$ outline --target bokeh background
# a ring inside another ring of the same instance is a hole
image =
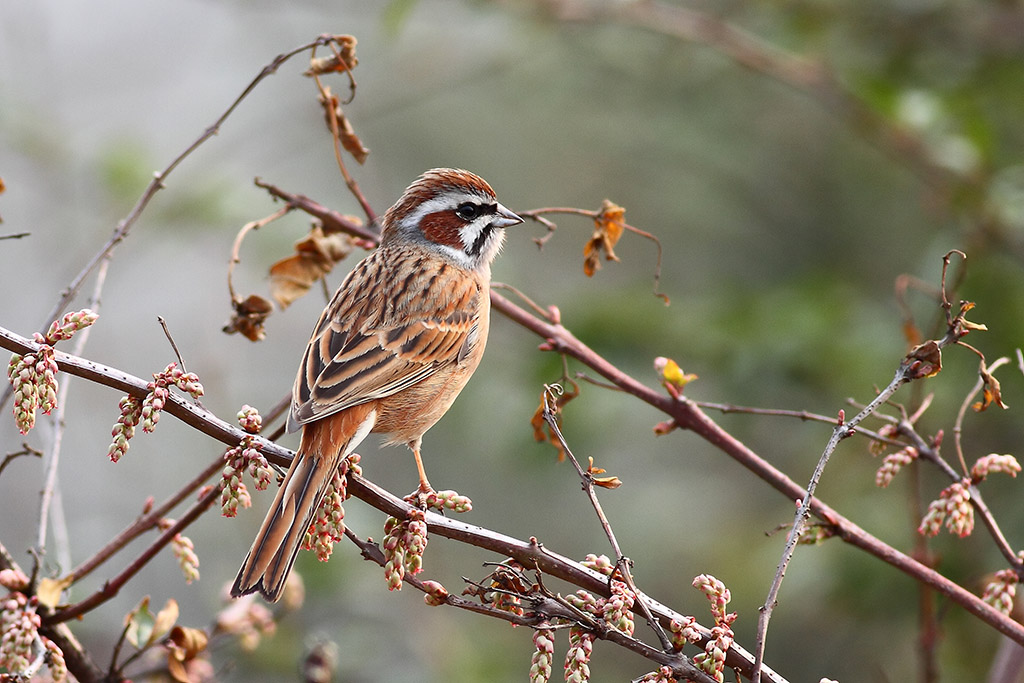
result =
[[[992,330],[970,338],[991,359],[1012,354],[1022,334],[1024,195],[1024,8],[1017,2],[968,3],[946,0],[689,3],[685,7],[724,20],[785,64],[792,57],[826,75],[800,83],[736,62],[710,27],[675,36],[668,20],[644,29],[633,20],[657,6],[614,2],[186,2],[41,0],[0,9],[0,235],[30,231],[29,238],[0,241],[0,325],[27,335],[130,208],[152,176],[205,130],[273,56],[326,32],[358,36],[358,94],[346,111],[372,155],[354,174],[379,212],[423,169],[450,164],[480,172],[513,210],[555,205],[597,208],[605,196],[626,207],[628,222],[658,235],[664,249],[661,289],[673,300],[668,308],[651,293],[656,253],[651,243],[628,235],[596,278],[583,277],[581,249],[593,226],[565,217],[542,252],[532,242],[544,229],[532,224],[513,231],[494,274],[544,305],[557,304],[569,329],[625,370],[654,385],[653,357],[667,355],[701,378],[686,391],[695,399],[832,414],[887,382],[907,347],[893,284],[906,273],[929,284],[905,298],[925,330],[932,324],[942,254],[956,247],[970,254],[960,296],[979,302],[974,317]],[[219,331],[230,314],[225,270],[236,230],[277,208],[251,181],[257,176],[348,213],[359,213],[338,174],[313,88],[300,58],[263,83],[218,133],[178,168],[115,254],[86,356],[145,377],[174,359],[156,318],[164,316],[188,364],[203,379],[206,406],[228,420],[244,402],[266,409],[284,395],[323,299],[315,293],[269,319],[267,340],[257,344]],[[764,533],[792,520],[792,504],[712,448],[685,432],[655,438],[651,427],[663,416],[619,394],[587,385],[564,414],[569,444],[626,482],[601,498],[644,590],[707,623],[706,599],[688,586],[694,575],[711,572],[731,587],[739,642],[748,646],[785,537]],[[299,559],[310,600],[252,654],[224,644],[213,655],[219,680],[292,680],[312,642],[337,643],[339,681],[523,681],[532,648],[528,631],[453,610],[427,609],[416,591],[388,594],[380,571],[343,543],[328,565]],[[538,339],[497,316],[485,360],[461,399],[424,441],[431,481],[473,497],[468,521],[522,538],[534,536],[569,557],[610,551],[572,470],[532,437],[529,423],[543,383],[560,377],[559,360],[536,350]],[[918,679],[918,587],[902,574],[838,542],[798,550],[772,621],[766,660],[791,680],[897,681]],[[113,390],[73,382],[59,484],[69,545],[50,541],[46,569],[65,572],[136,517],[146,496],[166,497],[223,449],[167,417],[115,467],[105,457],[119,396]],[[201,581],[186,587],[169,551],[74,630],[100,661],[106,661],[128,611],[144,596],[179,599],[185,625],[209,625],[270,501],[264,493],[234,521],[207,514],[189,530],[201,561]],[[872,485],[877,465],[862,441],[843,443],[818,492],[828,503],[892,545],[910,551],[917,522],[906,473],[886,491]],[[797,481],[807,481],[829,428],[793,420],[732,414],[715,419]],[[26,567],[35,537],[43,463],[22,457],[0,476],[0,539]],[[980,680],[1001,640],[992,630],[940,600],[942,636],[936,655],[945,680]],[[968,416],[964,434],[968,460],[993,452],[1019,452],[1021,373],[1001,373],[1008,410]],[[951,432],[956,409],[974,382],[975,356],[952,349],[942,375],[896,397],[905,403],[936,392],[921,430]],[[248,238],[235,279],[241,291],[267,293],[266,269],[306,232],[309,221],[295,214]],[[944,533],[929,545],[943,573],[977,590],[982,574],[1005,566],[983,532],[961,541]],[[427,575],[458,591],[461,575],[483,576],[482,562],[499,559],[436,538],[426,552]],[[416,471],[405,449],[377,450],[372,438],[362,448],[366,476],[395,492],[412,490]],[[996,479],[984,490],[1013,547],[1020,547],[1024,504],[1017,481]],[[595,681],[630,680],[652,668],[640,659],[598,642],[592,668]],[[354,500],[345,508],[358,533],[380,538],[383,516]],[[149,537],[135,543],[71,594],[79,600],[143,548]],[[924,505],[948,483],[927,469],[919,474]],[[0,444],[11,453],[24,441],[8,417],[0,421]],[[54,431],[44,420],[26,441],[45,449]]]

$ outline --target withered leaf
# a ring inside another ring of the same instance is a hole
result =
[[[625,209],[605,198],[599,213],[594,218],[595,230],[590,239],[584,247],[584,272],[588,277],[592,277],[600,267],[600,257],[603,252],[607,261],[619,261],[613,249],[621,237],[624,227],[624,215]]]
[[[903,361],[910,366],[910,379],[917,379],[936,376],[941,370],[941,350],[937,342],[933,340],[929,340],[911,349]]]
[[[355,54],[357,39],[350,35],[335,35],[333,40],[337,48],[337,52],[325,57],[310,59],[310,67],[303,75],[309,76],[348,71],[358,66],[358,59]]]
[[[558,462],[566,460],[566,452],[554,432],[547,423],[544,415],[546,398],[549,394],[547,389],[541,392],[539,407],[535,412],[530,421],[536,441],[540,442],[549,441],[557,450]],[[556,412],[556,418],[557,424],[561,425],[561,410],[567,403],[579,395],[579,388],[574,384],[572,390],[563,391],[555,400],[554,408]]]
[[[186,664],[195,658],[206,649],[208,642],[208,637],[204,631],[189,627],[176,626],[171,630],[167,644],[168,650],[168,671],[173,679],[181,683],[191,683],[192,679],[189,674]]]
[[[988,328],[983,324],[973,322],[966,319],[966,313],[974,309],[977,305],[973,302],[967,301],[961,301],[959,312],[957,317],[964,334],[974,331],[987,331]]]
[[[590,476],[591,480],[595,485],[603,488],[612,489],[618,488],[622,485],[622,481],[616,476],[601,477],[596,475],[604,474],[606,471],[602,468],[594,466],[593,457],[588,457],[589,462],[587,472]]]
[[[989,371],[983,361],[979,369],[979,374],[983,382],[982,395],[982,401],[976,402],[972,407],[975,412],[982,412],[994,403],[1005,410],[1009,407],[1002,400],[1000,383]]]
[[[264,324],[266,319],[273,310],[273,305],[263,297],[254,294],[243,300],[233,302],[234,313],[229,321],[223,328],[223,332],[230,334],[237,332],[252,341],[261,341],[265,336]]]
[[[320,97],[320,102],[324,110],[325,118],[328,128],[332,133],[336,130],[343,148],[350,153],[359,164],[363,164],[371,151],[363,145],[344,113],[338,98],[332,94],[329,88],[324,88],[324,92]]]
[[[315,224],[309,234],[295,244],[295,253],[273,264],[269,270],[271,294],[283,310],[297,299],[306,294],[312,285],[332,270],[334,265],[348,256],[354,248],[352,237],[344,233],[325,234],[321,226]]]

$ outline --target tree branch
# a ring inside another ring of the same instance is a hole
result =
[[[806,490],[724,430],[688,399],[677,401],[648,387],[620,370],[579,340],[561,324],[555,325],[539,319],[492,290],[491,299],[494,308],[515,322],[545,339],[552,350],[567,354],[599,373],[619,388],[672,417],[678,426],[691,431],[735,460],[790,500],[802,499]],[[851,545],[867,552],[918,581],[931,587],[1019,644],[1024,645],[1024,626],[998,611],[964,588],[865,531],[817,498],[810,500],[810,512],[835,528],[836,536]]]

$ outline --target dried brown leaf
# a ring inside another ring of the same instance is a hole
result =
[[[320,75],[335,72],[345,72],[355,68],[358,64],[358,59],[355,54],[357,39],[350,35],[337,35],[332,38],[337,48],[337,52],[325,57],[310,59],[310,67],[303,75],[309,76]]]
[[[204,631],[189,627],[176,626],[171,630],[167,644],[168,650],[168,671],[173,679],[181,683],[191,683],[193,679],[188,672],[187,663],[194,659],[207,648],[208,637]]]
[[[324,234],[323,229],[318,225],[314,225],[309,234],[295,244],[294,254],[273,264],[269,270],[271,295],[283,309],[308,292],[311,286],[332,270],[334,265],[349,255],[355,246],[350,235],[343,233]]]
[[[611,476],[603,477],[594,475],[605,474],[606,471],[602,468],[594,466],[593,457],[588,457],[589,462],[587,472],[591,479],[594,485],[608,489],[614,489],[622,486],[622,481],[616,476]]]
[[[985,410],[994,403],[1005,410],[1009,407],[1002,400],[1000,383],[989,371],[983,362],[980,367],[979,374],[983,381],[982,396],[982,401],[974,403],[972,407],[975,412],[980,412]]]
[[[588,277],[592,277],[600,267],[600,255],[604,254],[605,260],[614,261],[619,260],[614,251],[614,247],[621,237],[624,227],[624,215],[625,209],[605,198],[599,212],[594,218],[595,230],[590,239],[584,247],[584,272]]]
[[[343,148],[350,153],[359,164],[363,164],[371,151],[362,144],[362,143],[342,110],[339,98],[331,93],[330,89],[325,87],[319,99],[324,111],[327,127],[332,133],[336,130]]]
[[[539,406],[530,420],[535,440],[539,442],[548,441],[556,448],[559,463],[567,458],[564,448],[553,431],[548,424],[545,418],[545,401],[549,394],[547,388],[541,393]],[[561,410],[567,403],[579,395],[579,388],[574,385],[572,390],[567,390],[558,395],[554,403],[555,417],[557,424],[561,425]]]
[[[910,379],[916,379],[936,376],[941,370],[941,350],[937,342],[933,340],[929,340],[911,349],[903,361],[911,365]]]
[[[261,341],[265,336],[264,322],[273,309],[273,305],[263,297],[254,294],[241,301],[233,302],[234,313],[228,323],[222,328],[226,334],[240,333],[251,341]]]

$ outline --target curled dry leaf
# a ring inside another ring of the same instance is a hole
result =
[[[595,467],[593,457],[588,458],[589,463],[587,469],[587,473],[595,485],[603,488],[612,489],[618,488],[622,485],[622,481],[616,476],[606,476],[608,477],[596,476],[607,473],[604,469],[599,467]]]
[[[1000,383],[989,371],[983,361],[979,368],[979,374],[983,382],[982,393],[982,400],[973,404],[972,408],[976,412],[984,411],[994,403],[1005,410],[1009,407],[1002,400]]]
[[[941,370],[941,350],[937,342],[933,340],[928,340],[912,349],[904,359],[904,363],[910,366],[909,379],[917,379],[936,376]]]
[[[613,250],[620,238],[624,229],[624,215],[625,209],[605,198],[599,212],[594,218],[595,230],[590,239],[584,247],[584,273],[590,278],[600,267],[600,257],[603,252],[607,261],[619,261]]]
[[[541,393],[539,406],[530,420],[535,440],[539,442],[548,441],[556,448],[559,462],[566,460],[566,454],[563,447],[545,419],[545,401],[549,391],[546,389]],[[572,390],[564,391],[554,400],[555,418],[558,424],[561,425],[561,410],[567,403],[579,395],[579,388],[573,384]]]
[[[988,328],[983,324],[971,322],[966,319],[966,313],[977,307],[974,302],[966,301],[961,301],[959,311],[956,320],[958,322],[963,335],[965,335],[972,331],[987,331]]]
[[[263,297],[256,295],[251,295],[245,299],[233,302],[234,313],[232,317],[222,329],[226,334],[240,333],[251,341],[261,341],[265,336],[264,324],[266,319],[273,310],[272,304]]]
[[[347,234],[341,233],[325,234],[321,226],[315,224],[309,234],[295,244],[294,254],[272,265],[269,272],[271,281],[271,295],[283,309],[305,294],[314,283],[332,270],[334,265],[348,256],[354,248],[353,238]]]
[[[319,99],[324,110],[325,118],[328,128],[332,133],[336,130],[343,148],[351,154],[359,164],[363,164],[371,151],[364,146],[358,137],[343,111],[338,97],[331,93],[330,89],[325,87]]]
[[[310,60],[310,67],[303,75],[309,76],[322,75],[334,72],[345,72],[354,69],[358,64],[358,59],[355,55],[357,40],[353,35],[337,35],[332,38],[337,51],[326,57],[314,58]]]
[[[191,683],[193,679],[187,665],[206,649],[208,642],[208,637],[204,631],[189,627],[175,626],[171,631],[167,642],[168,654],[168,671],[173,679],[182,683]]]

